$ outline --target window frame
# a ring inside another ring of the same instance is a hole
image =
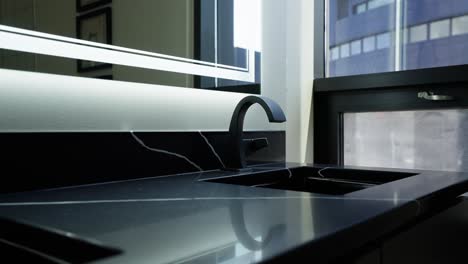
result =
[[[261,95],[261,81],[258,83],[248,84],[242,85],[228,86],[202,87],[201,82],[203,76],[195,75],[193,77],[194,84],[194,88],[208,90],[223,91],[228,92],[232,92]],[[202,17],[201,2],[203,0],[194,0],[194,24],[194,46],[193,44],[194,52],[194,60],[201,60],[201,41],[202,43],[201,34],[201,21]]]
[[[315,28],[314,61],[313,106],[314,162],[322,164],[344,165],[343,118],[343,113],[354,112],[396,111],[468,108],[468,68],[468,64],[451,66],[368,74],[334,77],[325,77],[327,50],[326,52],[327,42],[325,35],[327,0],[316,1],[314,16]],[[437,94],[446,94],[456,96],[454,101],[429,101],[417,97],[417,93],[421,91],[431,91]]]

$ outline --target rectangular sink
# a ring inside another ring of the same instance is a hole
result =
[[[411,173],[384,171],[335,168],[325,168],[305,166],[303,167],[292,168],[289,170],[283,170],[246,174],[235,176],[222,177],[205,180],[205,181],[255,187],[297,191],[335,195],[341,195],[378,185],[416,175],[415,173]]]
[[[50,263],[54,264],[61,263],[87,263],[101,260],[123,253],[120,249],[106,246],[96,241],[89,240],[79,237],[74,234],[68,233],[14,220],[4,218],[0,218],[0,251],[4,260],[13,258],[15,263]]]

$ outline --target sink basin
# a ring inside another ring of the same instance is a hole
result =
[[[325,168],[305,166],[303,167],[292,168],[288,170],[282,170],[245,174],[234,176],[214,178],[203,181],[256,187],[298,191],[334,195],[341,195],[378,185],[416,175],[415,173],[410,173],[386,171],[367,170],[336,168]]]

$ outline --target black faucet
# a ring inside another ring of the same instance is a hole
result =
[[[257,103],[261,105],[265,111],[270,122],[279,123],[285,122],[286,118],[282,109],[276,102],[266,97],[254,96],[247,96],[238,103],[233,113],[229,130],[231,147],[226,160],[226,169],[231,170],[241,170],[246,167],[245,156],[246,152],[252,149],[252,148],[257,149],[265,147],[269,144],[266,138],[245,140],[242,139],[244,119],[247,111],[251,105]]]

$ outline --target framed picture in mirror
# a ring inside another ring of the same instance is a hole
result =
[[[80,39],[95,42],[106,44],[112,44],[112,25],[111,8],[103,8],[77,17],[77,38]],[[77,66],[78,72],[85,72],[111,67],[111,64],[101,63],[102,62],[89,61],[77,60],[78,65]]]
[[[82,12],[90,10],[95,8],[101,6],[108,4],[112,2],[112,0],[76,0],[76,8],[78,12]]]

